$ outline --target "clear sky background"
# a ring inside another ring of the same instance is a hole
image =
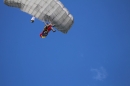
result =
[[[64,34],[58,31],[54,33],[50,32],[47,38],[42,39],[38,36],[43,29],[44,25],[41,21],[37,20],[32,24],[30,21],[31,16],[23,12],[16,8],[12,8],[5,5],[2,0],[0,2],[0,11],[1,9],[0,16],[0,86],[130,86],[130,0],[61,0],[61,1],[74,17],[74,24],[67,34]]]

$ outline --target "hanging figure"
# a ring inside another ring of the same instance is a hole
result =
[[[45,38],[51,30],[54,32],[55,32],[57,31],[53,29],[54,25],[50,24],[47,23],[42,32],[41,34],[40,32],[40,37],[43,38]]]
[[[31,19],[31,23],[33,23],[35,21],[35,17],[33,16]]]

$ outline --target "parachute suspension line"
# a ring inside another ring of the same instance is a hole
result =
[[[53,20],[49,17],[51,16],[48,16],[48,20],[49,24],[50,24],[54,27],[56,25],[51,22]]]
[[[43,21],[46,27],[48,24],[51,24],[51,22],[45,21]]]
[[[50,17],[51,16],[46,16],[48,17],[47,20],[43,20],[44,24],[47,25],[48,23],[51,24]]]
[[[46,26],[48,24],[44,21],[43,21]]]
[[[49,24],[55,25],[56,24],[52,24],[50,20],[47,21],[43,20],[44,24],[47,26]]]

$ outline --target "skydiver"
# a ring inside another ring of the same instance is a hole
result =
[[[31,19],[31,23],[33,23],[35,21],[35,17],[33,16]]]
[[[43,38],[45,38],[51,30],[54,32],[55,32],[57,31],[52,28],[56,25],[48,24],[47,22],[47,24],[44,28],[42,32],[41,34],[40,32],[40,37]]]

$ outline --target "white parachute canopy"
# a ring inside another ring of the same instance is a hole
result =
[[[22,11],[27,13],[31,15],[44,22],[45,20],[45,22],[49,22],[55,25],[56,28],[60,31],[64,33],[67,33],[68,31],[71,27],[74,21],[73,17],[69,12],[63,5],[59,0],[4,0],[4,3],[9,6],[14,7],[20,8]]]

